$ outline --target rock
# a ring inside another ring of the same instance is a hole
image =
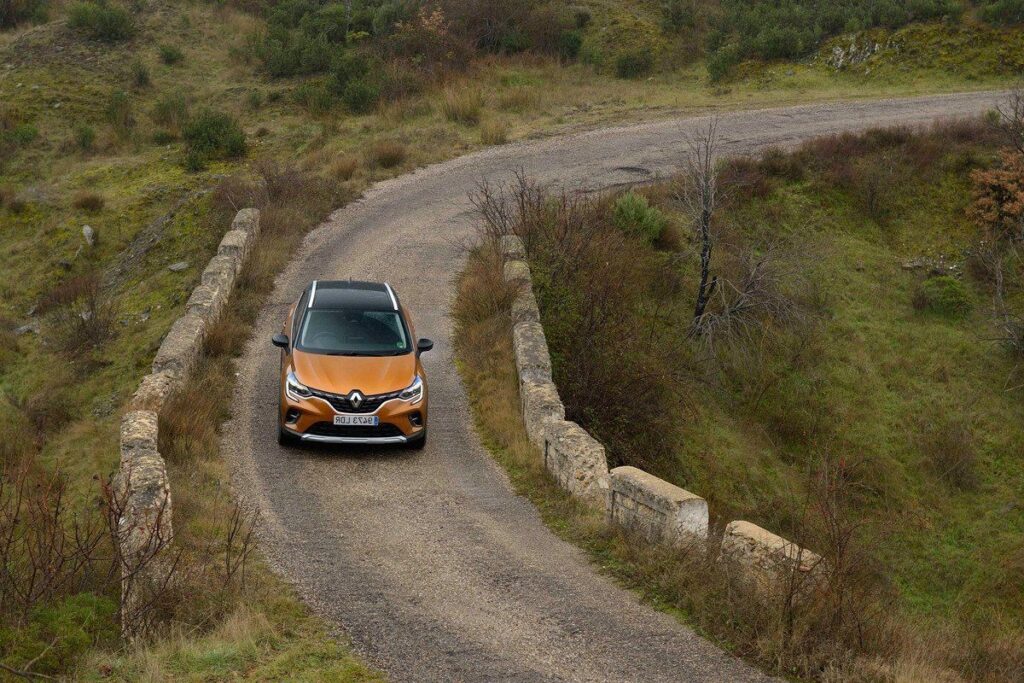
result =
[[[82,228],[82,234],[84,239],[87,244],[91,247],[95,246],[96,239],[96,235],[94,229],[88,225],[84,225]]]
[[[33,323],[25,324],[14,329],[15,336],[21,336],[30,333],[37,334],[39,330],[37,324]]]
[[[183,271],[188,268],[189,264],[187,261],[181,261],[175,263],[168,266],[168,270],[172,272],[179,272]]]

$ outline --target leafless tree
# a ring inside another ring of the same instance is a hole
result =
[[[714,117],[700,133],[689,141],[689,151],[682,180],[677,197],[687,208],[691,216],[699,245],[700,263],[700,276],[694,310],[695,326],[705,314],[707,306],[717,287],[717,277],[711,276],[711,259],[715,241],[712,229],[718,193],[718,174],[715,164],[716,158],[718,120]]]
[[[1024,88],[1018,87],[1002,102],[996,108],[999,118],[999,124],[1005,135],[1009,144],[1020,154],[1024,154]]]

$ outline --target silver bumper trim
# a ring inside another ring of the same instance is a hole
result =
[[[376,437],[346,437],[328,436],[308,434],[297,434],[293,433],[298,436],[305,442],[325,443],[334,444],[402,444],[407,443],[408,439],[404,436]]]

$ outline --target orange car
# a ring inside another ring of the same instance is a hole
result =
[[[279,441],[283,446],[303,442],[366,444],[406,444],[416,449],[426,445],[428,390],[420,356],[434,347],[429,339],[415,340],[413,325],[392,288],[386,283],[351,281],[314,281],[291,307],[281,334],[274,335],[273,344],[281,349]]]

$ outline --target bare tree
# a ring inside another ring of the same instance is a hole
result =
[[[999,125],[1006,137],[1009,144],[1020,154],[1024,154],[1024,88],[1018,87],[1004,100],[996,108],[999,118]]]
[[[693,316],[696,325],[704,315],[717,286],[717,277],[711,276],[711,263],[714,240],[712,225],[718,194],[718,175],[715,165],[718,119],[710,120],[706,128],[689,141],[689,150],[682,182],[676,197],[688,208],[699,244],[700,256],[700,275]]]

